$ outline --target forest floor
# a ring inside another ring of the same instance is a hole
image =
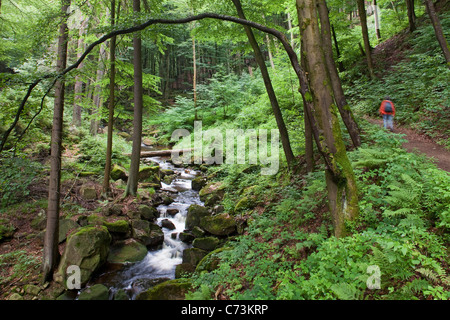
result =
[[[408,152],[412,152],[419,153],[423,154],[430,158],[433,158],[438,168],[450,172],[450,151],[447,150],[442,146],[433,141],[430,137],[420,134],[413,130],[400,126],[394,126],[394,133],[400,134],[404,134],[407,141],[402,145]],[[383,119],[378,119],[368,118],[367,120],[372,123],[383,127]]]

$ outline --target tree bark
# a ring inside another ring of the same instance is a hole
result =
[[[381,41],[380,23],[380,19],[378,9],[377,0],[373,0],[374,12],[374,18],[375,24],[374,22],[376,32],[376,36],[378,41]]]
[[[270,77],[262,52],[252,31],[251,27],[244,26],[245,31],[249,40],[250,45],[251,45],[257,62],[261,72],[266,89],[272,108],[278,128],[280,133],[280,137],[288,166],[291,167],[295,159],[290,143],[289,135],[286,127],[278,101]],[[232,0],[235,6],[239,17],[243,19],[246,19],[240,0]]]
[[[339,71],[341,72],[345,71],[344,65],[340,59],[341,56],[339,46],[337,39],[336,33],[333,25],[331,25],[332,34],[335,47],[337,59],[338,59],[338,63]]]
[[[426,9],[432,23],[435,33],[437,39],[442,51],[447,64],[447,67],[450,68],[450,48],[444,35],[440,21],[438,16],[435,10],[432,0],[425,0],[425,3]]]
[[[112,156],[113,134],[114,118],[115,96],[115,63],[116,37],[112,37],[110,43],[110,73],[109,96],[109,102],[108,109],[109,107],[108,117],[107,146],[105,167],[103,185],[103,193],[105,197],[107,196],[110,191],[110,183],[109,185],[112,162]],[[111,26],[115,26],[115,0],[111,0]]]
[[[193,34],[192,39],[192,45],[193,59],[192,64],[193,62],[193,89],[194,109],[195,113],[194,118],[196,122],[198,120],[197,107],[197,69],[196,48],[195,37]]]
[[[416,18],[414,6],[414,0],[406,0],[407,11],[408,17],[409,26],[409,30],[411,33],[415,31],[416,29],[416,24],[415,26]]]
[[[365,53],[367,61],[368,68],[369,74],[371,79],[375,79],[375,75],[374,71],[373,62],[371,54],[371,49],[368,32],[366,12],[364,0],[357,0],[358,11],[362,30],[362,34],[363,38]]]
[[[360,131],[351,109],[346,99],[341,82],[333,56],[331,37],[331,30],[328,13],[328,9],[325,0],[318,0],[319,8],[318,12],[319,12],[321,28],[321,33],[323,49],[327,67],[329,72],[330,78],[335,100],[341,116],[350,136],[354,146],[357,148],[361,145]]]
[[[93,107],[91,115],[92,116],[90,124],[90,132],[92,136],[97,135],[99,127],[99,120],[100,122],[99,116],[101,108],[102,100],[102,89],[101,82],[104,75],[104,71],[105,65],[104,67],[105,53],[105,47],[104,43],[100,45],[98,61],[98,65],[94,90]]]
[[[81,118],[82,110],[81,102],[82,100],[82,94],[83,82],[80,75],[75,76],[74,95],[74,100],[72,120],[72,124],[77,127],[81,127],[82,116]],[[84,50],[84,42],[82,38],[84,34],[86,26],[88,19],[83,19],[79,31],[79,36],[77,50],[77,58],[80,58],[82,53]],[[81,63],[78,68],[80,69],[84,66]]]
[[[143,94],[142,81],[142,73],[141,40],[140,33],[136,32],[133,37],[133,45],[134,51],[133,55],[134,75],[134,107],[133,130],[132,155],[131,158],[129,175],[125,192],[125,196],[130,195],[134,196],[137,194],[141,147],[142,127]],[[135,13],[140,13],[140,0],[133,0],[133,9]]]
[[[338,111],[334,103],[333,90],[330,85],[331,81],[326,66],[325,58],[322,50],[323,44],[321,38],[316,11],[316,0],[297,0],[297,4],[302,42],[302,49],[305,53],[305,60],[308,70],[310,93],[305,99],[313,101],[313,113],[319,127],[320,138],[315,140],[317,145],[326,155],[328,161],[326,171],[326,178],[330,211],[333,217],[336,237],[341,237],[346,235],[345,221],[355,219],[359,212],[358,197],[355,177],[349,160],[347,156],[339,124]]]
[[[51,144],[49,189],[46,230],[44,239],[43,262],[42,270],[43,272],[43,281],[51,280],[53,272],[57,265],[59,258],[58,244],[59,224],[60,200],[61,162],[62,129],[63,125],[64,101],[64,95],[65,87],[63,79],[59,79],[55,85],[55,93],[54,108]],[[61,0],[61,11],[63,18],[59,31],[57,67],[57,71],[61,72],[66,68],[68,40],[67,11],[70,5],[70,0]]]

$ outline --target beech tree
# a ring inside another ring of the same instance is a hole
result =
[[[134,32],[133,37],[133,51],[134,79],[134,107],[133,130],[133,137],[131,158],[129,175],[126,188],[125,195],[136,195],[137,193],[139,172],[141,146],[142,132],[143,93],[142,80],[142,63],[141,52],[142,50],[141,37],[139,32]],[[140,0],[133,0],[133,10],[135,14],[140,14]]]
[[[365,4],[364,0],[357,0],[358,11],[362,30],[362,34],[363,38],[365,55],[366,57],[369,74],[371,79],[375,78],[373,63],[371,52],[371,47],[369,39],[367,24],[367,18],[366,13]]]
[[[450,68],[450,48],[448,44],[444,34],[442,28],[439,18],[435,10],[434,5],[432,0],[425,0],[425,2],[426,10],[429,16],[433,26],[437,40],[440,46],[447,64],[447,67]]]
[[[46,281],[50,279],[59,259],[58,240],[60,201],[61,162],[62,131],[64,108],[64,97],[65,85],[63,79],[57,79],[55,86],[55,94],[53,120],[51,143],[50,168],[49,191],[46,229],[44,241],[43,272],[43,280]],[[68,41],[67,13],[70,5],[70,0],[61,0],[61,11],[62,21],[59,31],[59,35],[57,57],[57,69],[60,73],[66,68]]]

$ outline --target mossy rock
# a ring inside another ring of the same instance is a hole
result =
[[[60,219],[59,222],[59,238],[58,236],[59,243],[61,243],[66,240],[68,232],[80,228],[80,225],[76,222],[70,219]]]
[[[131,263],[140,261],[145,258],[148,252],[147,247],[141,243],[133,239],[128,239],[125,241],[119,242],[110,247],[110,251],[108,256],[107,261],[111,263]]]
[[[105,286],[101,284],[96,284],[91,287],[89,287],[83,290],[80,294],[78,298],[78,300],[109,300],[109,289]]]
[[[16,229],[15,226],[7,219],[3,218],[1,219],[0,220],[0,241],[12,238]]]
[[[188,208],[188,212],[186,218],[186,229],[190,230],[197,226],[199,226],[202,219],[206,217],[210,216],[210,214],[207,208],[199,205],[193,204]]]
[[[203,257],[207,255],[208,253],[207,251],[197,248],[188,248],[183,251],[183,254],[182,263],[187,263],[191,264],[195,266],[203,259]]]
[[[146,167],[140,168],[138,178],[139,182],[143,182],[152,183],[160,185],[160,167],[158,166],[148,166]]]
[[[217,215],[203,218],[200,223],[200,227],[210,233],[217,236],[226,236],[231,234],[236,231],[236,224],[235,219],[226,213],[224,213]]]
[[[201,238],[198,238],[194,239],[193,244],[192,242],[193,247],[207,251],[213,251],[218,246],[220,241],[218,238],[214,237],[205,237]]]
[[[83,185],[80,189],[80,193],[83,199],[88,200],[93,200],[97,199],[97,193],[96,189],[92,186],[87,185]]]
[[[206,178],[202,176],[198,176],[192,180],[192,190],[199,191],[205,186],[207,182]]]
[[[68,276],[66,272],[68,266],[73,265],[78,266],[81,272],[80,279],[81,285],[85,285],[94,272],[98,270],[106,261],[109,251],[109,247],[112,238],[105,226],[87,226],[78,229],[70,234],[57,271],[54,277],[55,280],[65,286],[67,285],[66,281]]]
[[[120,219],[112,222],[107,222],[106,220],[103,224],[108,230],[111,233],[115,233],[126,234],[130,232],[131,230],[129,223],[125,220],[124,219]]]
[[[116,164],[115,164],[111,170],[110,176],[112,180],[116,181],[120,179],[126,181],[127,179],[127,174],[125,168],[122,167]]]
[[[234,209],[235,212],[238,212],[244,210],[251,209],[255,207],[255,203],[254,196],[245,196],[239,200],[236,205]]]
[[[226,250],[231,250],[231,248],[227,247],[221,247],[207,254],[198,264],[195,271],[198,273],[206,272],[210,272],[218,268],[220,261],[218,254]]]
[[[133,238],[134,238],[142,242],[145,246],[150,247],[154,247],[160,245],[164,242],[164,234],[161,228],[157,225],[148,221],[144,220],[132,220],[132,228]]]
[[[156,208],[145,205],[140,205],[138,209],[139,212],[142,219],[150,221],[153,221],[157,219],[159,215],[159,213],[157,209]]]
[[[207,206],[212,206],[222,200],[225,194],[225,185],[221,182],[214,182],[216,183],[211,183],[202,188],[199,192],[199,194],[200,200],[204,202],[206,207]]]
[[[183,278],[181,279],[175,279],[166,281],[151,288],[146,291],[140,293],[136,298],[136,300],[184,300],[187,292],[192,288],[191,281],[187,279]]]

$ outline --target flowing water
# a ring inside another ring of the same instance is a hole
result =
[[[175,201],[169,205],[159,205],[157,208],[161,216],[155,222],[161,226],[162,220],[167,219],[174,224],[175,230],[170,230],[163,227],[164,237],[164,242],[161,249],[149,250],[145,258],[139,262],[123,266],[119,266],[119,270],[109,270],[100,275],[95,282],[103,284],[110,288],[110,300],[119,289],[123,289],[127,294],[130,299],[134,299],[138,294],[153,285],[166,280],[175,278],[175,267],[182,262],[182,256],[183,250],[191,246],[179,240],[179,233],[185,231],[185,222],[188,208],[192,204],[196,204],[203,205],[199,198],[198,192],[191,189],[192,179],[196,177],[197,172],[189,169],[179,168],[174,166],[163,158],[159,157],[147,158],[149,160],[158,164],[161,170],[166,169],[170,169],[177,173],[177,177],[169,185],[162,182],[162,186],[161,191],[167,191],[171,193]],[[172,216],[166,213],[168,209],[177,209],[179,212]]]

